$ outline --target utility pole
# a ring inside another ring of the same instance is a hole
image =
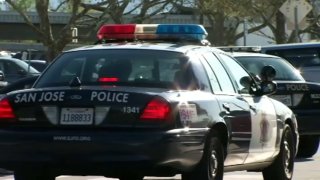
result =
[[[243,29],[244,33],[243,40],[243,45],[246,46],[247,44],[248,29],[247,26],[247,20],[246,17],[243,21]]]
[[[301,40],[299,36],[299,29],[298,14],[298,6],[295,6],[294,11],[294,18],[295,30],[295,34],[296,42],[301,42]]]

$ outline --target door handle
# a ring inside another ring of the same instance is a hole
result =
[[[254,111],[256,112],[256,106],[254,105],[249,105],[249,108]]]
[[[230,112],[230,107],[228,103],[223,103],[222,106],[227,112]]]

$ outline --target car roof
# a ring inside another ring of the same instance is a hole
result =
[[[282,49],[290,49],[288,48],[293,49],[303,48],[316,47],[320,47],[320,42],[309,42],[305,43],[293,43],[283,44],[271,45],[263,46],[262,45],[261,50],[265,50]]]
[[[191,44],[177,43],[167,43],[159,42],[161,43],[143,42],[133,42],[125,43],[121,42],[123,43],[110,43],[93,45],[85,46],[73,49],[64,52],[84,51],[89,50],[93,50],[114,49],[128,49],[149,50],[158,50],[171,51],[185,53],[189,51],[190,50],[194,49],[207,47],[208,48],[213,49],[216,51],[222,51],[218,49],[207,46]]]
[[[44,60],[24,60],[22,61],[29,63],[27,62],[36,63],[42,63],[43,64],[48,63]]]
[[[281,60],[281,57],[267,54],[260,53],[246,52],[229,52],[230,55],[234,57],[260,57],[275,58],[280,58]]]
[[[14,62],[20,61],[22,60],[14,58],[8,57],[0,57],[0,60],[15,61]]]

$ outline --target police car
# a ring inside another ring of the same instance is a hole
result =
[[[275,92],[276,84],[271,81],[258,82],[234,59],[223,51],[207,46],[205,29],[201,25],[149,24],[125,24],[121,25],[103,25],[97,34],[101,44],[92,45],[64,52],[51,63],[36,81],[32,88],[10,92],[0,100],[0,167],[14,171],[15,180],[28,179],[52,179],[60,175],[100,175],[117,178],[121,180],[142,180],[144,176],[173,176],[180,173],[183,180],[222,180],[224,172],[242,170],[261,171],[265,179],[274,180],[288,180],[292,178],[298,139],[297,125],[295,116],[287,106],[266,96]],[[274,69],[266,65],[264,74],[269,81],[274,75]]]
[[[261,70],[264,66],[269,65],[273,66],[276,71],[275,81],[277,84],[277,92],[269,97],[271,97],[280,101],[293,110],[296,115],[299,129],[300,139],[300,145],[298,149],[298,157],[305,157],[303,158],[312,157],[317,152],[319,145],[319,141],[320,129],[318,120],[320,115],[319,106],[320,108],[320,84],[318,83],[306,82],[298,70],[293,67],[290,63],[280,57],[276,56],[257,53],[233,52],[232,55],[253,74],[260,75]]]
[[[298,43],[282,44],[263,46],[261,47],[261,51],[262,53],[274,55],[279,56],[285,59],[291,63],[295,68],[299,69],[302,75],[306,81],[316,82],[320,83],[320,77],[319,79],[320,73],[320,43],[318,42],[310,42],[306,43]]]

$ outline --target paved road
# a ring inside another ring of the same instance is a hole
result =
[[[313,158],[307,159],[297,159],[295,165],[294,175],[293,180],[319,180],[320,178],[320,174],[319,170],[320,164],[320,147],[318,151],[318,152]],[[261,173],[260,173],[240,171],[238,172],[226,173],[225,176],[224,180],[261,180],[263,179]],[[58,180],[118,180],[116,179],[106,178],[99,176],[60,176],[55,179]],[[180,176],[176,176],[174,177],[166,178],[162,178],[148,177],[144,179],[148,180],[180,180]],[[13,180],[13,177],[10,175],[6,176],[4,176],[0,177],[0,180]]]

